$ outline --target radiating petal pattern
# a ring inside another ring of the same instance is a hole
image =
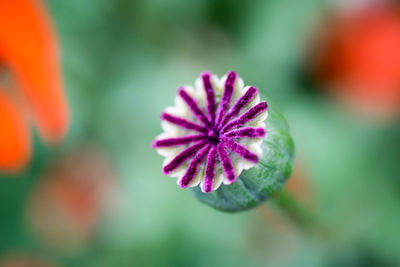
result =
[[[181,131],[167,132],[152,142],[152,147],[160,151],[164,149],[161,154],[167,157],[167,162],[163,168],[163,173],[171,176],[178,177],[178,185],[182,188],[199,185],[199,181],[202,192],[209,193],[218,188],[222,183],[229,184],[234,182],[243,170],[253,167],[259,161],[262,141],[266,133],[264,121],[267,117],[268,104],[264,101],[259,103],[258,89],[252,86],[243,88],[243,82],[233,70],[219,80],[209,72],[202,73],[197,82],[195,89],[186,90],[185,87],[179,87],[178,92],[179,99],[173,110],[187,109],[173,114],[186,114],[177,116],[166,111],[162,113],[161,119],[176,126]]]

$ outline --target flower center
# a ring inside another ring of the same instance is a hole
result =
[[[211,143],[216,144],[218,144],[220,142],[219,133],[215,130],[212,129],[208,131],[208,135],[207,133],[209,139]]]

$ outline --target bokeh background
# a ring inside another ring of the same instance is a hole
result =
[[[249,1],[219,0],[188,1],[182,0],[71,0],[67,1],[45,0],[45,5],[57,33],[61,54],[64,86],[71,113],[71,124],[64,142],[49,147],[32,128],[32,158],[24,170],[17,173],[5,173],[0,176],[0,266],[308,266],[400,266],[400,20],[399,3],[386,1],[259,0]],[[163,108],[172,104],[176,90],[180,85],[192,84],[202,71],[209,70],[221,76],[233,68],[247,83],[258,87],[270,105],[278,108],[287,118],[297,147],[295,170],[287,188],[305,207],[314,213],[324,230],[316,226],[306,230],[283,211],[273,199],[250,211],[234,214],[222,213],[200,203],[186,190],[179,189],[174,180],[160,174],[163,159],[150,148],[151,140],[161,132],[159,115]]]

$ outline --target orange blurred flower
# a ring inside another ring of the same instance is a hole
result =
[[[47,258],[38,256],[38,255],[31,252],[21,251],[12,251],[5,254],[2,254],[0,260],[0,266],[3,267],[58,267],[62,265],[60,265],[55,263]]]
[[[397,4],[386,1],[378,1],[344,12],[337,12],[334,17],[330,19],[321,32],[321,38],[317,45],[313,60],[315,64],[314,72],[319,80],[326,84],[334,95],[355,111],[377,117],[391,117],[400,113],[400,8]]]
[[[63,92],[57,42],[49,19],[45,10],[40,1],[30,0],[0,0],[0,142],[0,170],[12,172],[22,169],[30,159],[30,136],[28,120],[32,120],[36,125],[45,141],[52,143],[59,141],[63,138],[67,130],[69,120],[67,102]]]
[[[65,154],[51,164],[32,191],[27,200],[26,213],[30,229],[34,235],[46,245],[57,250],[67,252],[79,250],[85,247],[90,241],[101,219],[109,210],[114,208],[113,201],[120,193],[112,165],[108,158],[100,148],[81,143],[77,148]]]

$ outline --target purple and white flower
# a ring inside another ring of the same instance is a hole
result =
[[[202,73],[193,86],[184,86],[179,88],[175,101],[175,106],[169,107],[161,114],[162,126],[164,133],[156,137],[152,144],[159,154],[166,157],[163,166],[163,173],[172,177],[178,177],[177,183],[181,188],[192,187],[200,185],[202,191],[208,193],[219,188],[221,183],[228,184],[234,183],[242,171],[253,167],[262,155],[261,145],[266,132],[265,120],[268,114],[268,104],[264,101],[260,102],[258,89],[252,86],[245,86],[242,80],[235,72],[231,71],[220,79],[215,75],[208,72]]]

